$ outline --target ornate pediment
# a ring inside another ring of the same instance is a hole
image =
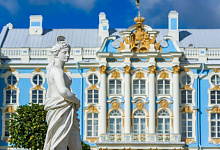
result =
[[[129,47],[132,52],[137,52],[135,53],[142,52],[148,52],[150,48],[150,44],[154,44],[154,48],[157,50],[162,51],[162,47],[160,46],[160,42],[156,43],[156,34],[151,38],[147,30],[145,31],[142,25],[146,18],[138,16],[140,17],[136,17],[134,20],[136,23],[136,30],[132,33],[131,33],[129,37],[124,37],[124,43],[120,41],[120,47],[118,48],[118,52],[125,50],[126,46],[124,45],[129,45]]]

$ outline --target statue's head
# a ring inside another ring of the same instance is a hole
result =
[[[61,52],[66,51],[69,53],[70,53],[70,50],[71,48],[69,44],[67,44],[67,41],[65,37],[63,36],[58,36],[57,38],[57,42],[52,48],[51,53],[54,57],[54,58],[58,57],[60,52],[63,51]]]

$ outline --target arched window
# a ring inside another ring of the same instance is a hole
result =
[[[214,91],[210,91],[211,95],[210,93],[211,98],[210,101],[211,99],[211,104],[220,104],[220,91],[216,90]]]
[[[158,83],[158,94],[170,94],[170,81],[168,80],[159,80]]]
[[[181,120],[182,118],[181,125],[182,132],[181,137],[184,138],[192,138],[193,135],[192,134],[193,127],[192,126],[193,121],[192,114],[193,113],[182,113],[181,116],[182,116]]]
[[[133,132],[135,133],[139,133],[143,134],[146,133],[146,123],[145,112],[144,114],[143,110],[138,110],[136,111],[135,111],[134,115],[133,128]]]
[[[98,94],[99,96],[98,90],[88,90],[88,103],[98,103]]]
[[[220,138],[220,113],[211,113],[211,138]]]
[[[87,136],[89,137],[93,137],[98,136],[98,113],[88,113],[87,116]]]
[[[192,90],[182,90],[181,93],[181,103],[184,104],[192,104]]]
[[[211,78],[211,83],[214,85],[219,85],[220,83],[220,77],[217,75],[213,75]]]
[[[133,93],[138,95],[145,94],[147,93],[144,91],[146,91],[145,87],[146,85],[145,84],[145,80],[134,80],[133,83]]]
[[[170,115],[168,111],[166,110],[161,110],[158,114],[158,133],[167,133],[165,134],[170,133]]]
[[[98,77],[94,74],[92,74],[88,77],[89,83],[93,85],[98,83]]]
[[[43,90],[32,90],[32,103],[44,104],[43,103],[43,98],[44,94],[43,96]]]
[[[122,89],[121,81],[119,80],[110,80],[109,83],[109,94],[117,94],[115,95],[120,94],[121,94],[121,87]]]
[[[9,75],[7,78],[7,83],[10,85],[15,85],[17,82],[17,78],[13,75]]]
[[[110,129],[109,128],[110,133],[121,133],[121,128],[122,130],[121,123],[121,114],[119,110],[114,110],[110,112],[110,117],[109,121]]]

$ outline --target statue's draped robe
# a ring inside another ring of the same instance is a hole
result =
[[[57,149],[55,148],[70,136],[68,135],[73,129],[74,126],[78,128],[77,125],[78,127],[76,120],[75,106],[73,103],[66,101],[63,97],[59,96],[61,97],[51,97],[53,98],[48,97],[46,100],[45,105],[45,110],[48,111],[47,114],[46,118],[48,126],[48,128],[44,146],[44,150],[52,150]]]

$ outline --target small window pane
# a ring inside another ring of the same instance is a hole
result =
[[[7,81],[9,85],[15,85],[17,83],[17,79],[14,75],[10,75],[9,77],[8,75]]]
[[[33,78],[33,80],[34,84],[38,85],[42,85],[43,81],[43,80],[42,76],[38,74],[39,75],[35,75]]]

